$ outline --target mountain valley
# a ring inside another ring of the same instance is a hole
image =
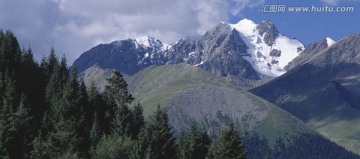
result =
[[[272,117],[282,124],[292,120],[301,123],[296,118],[300,119],[306,124],[305,132],[312,131],[306,127],[309,126],[336,143],[356,153],[360,153],[359,136],[360,130],[357,126],[360,122],[359,115],[360,87],[358,74],[360,69],[358,65],[359,49],[359,34],[354,34],[337,42],[329,38],[325,38],[319,42],[304,46],[299,40],[289,38],[279,32],[271,21],[264,21],[260,24],[256,24],[250,20],[245,19],[235,24],[221,23],[213,29],[208,31],[202,37],[186,37],[170,45],[151,37],[146,37],[118,41],[108,44],[102,44],[91,49],[80,56],[73,64],[81,71],[91,73],[91,69],[103,71],[99,77],[93,81],[98,84],[99,89],[103,88],[109,71],[114,68],[127,75],[130,90],[139,101],[148,106],[144,108],[146,114],[153,111],[158,103],[167,108],[174,128],[179,130],[194,121],[216,132],[227,118],[239,121],[238,125],[244,130],[254,130],[258,133],[266,136],[273,143],[277,137],[291,133],[286,130],[298,130],[303,133],[303,126],[295,128],[286,128],[286,126],[275,126],[280,123],[268,119]],[[287,111],[297,118],[287,117],[282,110],[258,97],[263,98]],[[92,76],[82,77],[88,83],[92,80]],[[247,92],[246,89],[258,96],[256,97]],[[262,126],[267,127],[264,134]]]

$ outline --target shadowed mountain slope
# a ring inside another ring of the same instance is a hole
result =
[[[283,75],[266,84],[252,90],[253,93],[281,107],[296,116],[321,133],[337,143],[359,154],[360,152],[360,34],[354,34],[345,38],[325,49],[316,53],[303,64],[301,64]]]

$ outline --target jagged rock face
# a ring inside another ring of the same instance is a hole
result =
[[[132,75],[145,68],[151,65],[156,64],[165,64],[166,59],[163,54],[163,50],[162,49],[163,45],[160,41],[156,41],[150,46],[145,46],[141,44],[132,39],[128,39],[126,40],[116,41],[109,44],[102,44],[97,46],[82,54],[74,63],[80,73],[81,72],[95,64],[99,65],[101,68],[112,69],[116,69],[123,73],[128,75]]]
[[[343,63],[351,64],[352,63],[360,64],[360,35],[358,32],[357,34],[353,34],[347,37],[336,43],[336,44],[329,47],[321,52],[315,57],[309,60],[309,62],[315,64],[313,65],[322,66],[328,66],[326,65],[334,66]]]
[[[235,29],[231,29],[229,26],[220,24],[214,31],[209,31],[204,35],[205,45],[205,50],[204,58],[206,62],[199,66],[200,67],[212,73],[221,77],[225,77],[229,76],[240,77],[247,79],[257,80],[260,79],[256,72],[252,67],[250,63],[243,58],[243,56],[247,56],[247,50],[248,48],[245,43],[241,38],[237,30]]]
[[[207,32],[201,37],[190,37],[184,38],[180,40],[174,44],[166,51],[167,59],[167,64],[174,64],[185,63],[197,66],[206,70],[212,73],[221,77],[233,76],[248,79],[256,80],[260,79],[257,74],[248,61],[244,60],[241,56],[247,56],[247,46],[240,36],[237,30],[233,29],[226,24],[222,23],[213,29]]]
[[[274,44],[276,39],[277,38],[279,33],[274,24],[269,20],[265,21],[264,21],[257,26],[256,28],[261,36],[264,36],[264,42],[270,46]],[[265,33],[265,37],[264,35]]]
[[[116,41],[112,43],[99,45],[91,49],[83,54],[75,61],[74,65],[81,72],[95,64],[105,69],[116,69],[123,73],[131,76],[143,69],[151,65],[160,65],[184,63],[199,67],[222,77],[232,77],[228,79],[241,78],[247,80],[258,80],[263,78],[274,77],[278,76],[285,72],[283,68],[292,59],[297,56],[296,47],[303,45],[298,41],[291,39],[278,33],[271,21],[265,21],[258,25],[249,20],[245,19],[237,24],[231,24],[221,23],[213,29],[206,32],[203,36],[193,37],[186,37],[170,45],[164,44],[161,41],[151,37],[145,37]]]
[[[91,64],[96,64],[103,68],[116,69],[127,75],[132,75],[145,68],[151,65],[177,64],[184,63],[198,66],[214,74],[222,77],[231,76],[254,80],[260,79],[256,72],[248,61],[244,60],[242,56],[248,56],[247,51],[248,47],[240,36],[237,30],[233,29],[226,24],[222,23],[214,29],[207,32],[202,37],[186,37],[167,47],[159,41],[152,38],[131,39],[113,42],[114,43],[99,45],[84,53],[80,58],[75,61],[75,64],[81,73],[86,68],[91,67]]]
[[[201,57],[203,53],[203,44],[201,38],[202,37],[187,37],[180,40],[174,44],[167,50],[165,51],[167,56],[167,64],[174,64],[185,63],[193,65],[196,65],[201,63]]]
[[[241,57],[241,55],[237,54],[232,54],[224,53],[226,54],[222,54],[218,55],[209,61],[204,63],[204,64],[199,66],[199,67],[216,75],[222,77],[243,77],[243,78],[256,80],[260,79],[256,72],[246,60]]]
[[[235,29],[233,29],[230,34],[227,35],[224,40],[221,44],[219,48],[218,47],[219,52],[221,52],[227,54],[238,54],[242,56],[246,56],[248,55],[247,52],[248,47],[242,39],[239,34],[237,30]]]
[[[203,64],[198,66],[212,73],[221,77],[233,76],[248,79],[256,80],[260,79],[256,72],[248,61],[244,60],[243,56],[247,56],[247,50],[248,48],[236,29],[232,29],[228,24],[220,23],[216,28],[205,33],[203,37],[204,41],[204,51],[202,61]]]
[[[220,47],[220,46],[224,41],[227,36],[231,31],[231,29],[227,24],[223,23],[220,23],[216,28],[206,32],[203,37],[204,37],[204,52],[206,53],[203,57],[203,61],[208,61],[210,60],[218,54],[222,54],[221,53],[218,49],[218,51],[215,50]]]
[[[281,50],[273,49],[272,51],[271,49],[270,56],[276,57],[280,57],[281,55]]]
[[[327,40],[328,39],[324,39],[319,42],[307,45],[305,48],[298,57],[297,57],[286,66],[285,69],[288,71],[299,65],[303,64],[312,58],[315,54],[320,52],[328,47]]]
[[[222,23],[216,27],[216,28],[205,33],[203,37],[204,41],[204,52],[203,61],[208,61],[220,54],[226,53],[227,54],[239,54],[245,56],[248,48],[236,29],[232,29],[229,25]]]

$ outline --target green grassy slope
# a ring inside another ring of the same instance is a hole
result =
[[[304,124],[304,123],[293,116],[261,98],[254,95],[233,84],[224,81],[196,67],[183,64],[179,65],[153,66],[146,69],[133,76],[128,79],[129,88],[134,97],[144,105],[144,112],[145,116],[149,116],[156,108],[158,104],[167,108],[170,118],[170,122],[176,130],[189,126],[194,121],[207,128],[211,134],[216,134],[231,118],[239,128],[241,132],[256,130],[259,134],[264,135],[269,139],[270,143],[273,143],[277,137],[282,137],[302,134],[303,133],[315,133]]]

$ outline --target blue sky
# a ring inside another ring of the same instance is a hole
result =
[[[230,22],[235,23],[240,19],[244,18],[248,18],[258,23],[264,20],[270,19],[276,26],[280,32],[290,37],[297,38],[305,44],[316,42],[325,37],[329,37],[337,41],[346,36],[353,33],[360,33],[360,3],[355,1],[332,1],[328,3],[318,0],[267,0],[264,4],[251,8],[245,8],[241,13],[230,18]],[[332,13],[326,12],[313,12],[309,13],[305,12],[298,12],[296,13],[287,11],[283,12],[261,12],[262,5],[285,5],[286,7],[309,6],[324,7],[322,6],[337,7],[354,7],[354,12],[336,12]]]
[[[221,22],[235,23],[244,18],[251,19],[257,23],[270,19],[276,26],[281,33],[293,38],[297,38],[305,44],[318,41],[326,37],[330,37],[337,41],[350,34],[360,32],[360,0],[354,0],[170,0],[89,0],[85,1],[80,0],[0,0],[0,28],[13,31],[18,38],[21,46],[26,48],[30,46],[33,50],[36,59],[39,60],[50,52],[51,47],[54,47],[59,57],[66,56],[70,65],[82,53],[99,44],[130,38],[135,38],[148,35],[159,39],[167,43],[171,43],[185,36],[201,35]],[[261,12],[262,5],[280,5],[288,7],[305,6],[339,6],[354,7],[355,12],[335,13],[306,13],[302,12],[296,13],[286,11],[282,13],[267,13]]]

